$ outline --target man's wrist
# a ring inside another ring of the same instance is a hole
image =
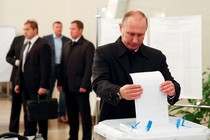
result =
[[[167,97],[171,100],[175,97],[176,93],[174,95],[170,96]]]

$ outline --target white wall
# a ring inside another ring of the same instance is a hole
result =
[[[203,71],[206,71],[206,67],[210,67],[210,46],[210,26],[209,28],[210,22],[210,8],[209,10],[210,1],[208,0],[173,0],[175,1],[167,0],[130,0],[129,2],[128,9],[126,10],[137,9],[143,11],[146,15],[148,17],[160,17],[161,13],[165,13],[166,16],[184,16],[197,15],[201,15],[202,17],[202,67]]]
[[[52,33],[52,23],[56,20],[60,20],[64,24],[63,30],[63,34],[69,37],[69,26],[71,21],[77,19],[83,21],[85,27],[84,30],[84,36],[95,44],[96,24],[95,22],[96,8],[101,8],[107,5],[108,0],[87,0],[89,1],[83,0],[0,0],[0,26],[12,26],[16,27],[16,31],[17,35],[22,34],[23,30],[22,29],[24,23],[27,19],[34,18],[38,21],[39,25],[39,35],[41,36]]]

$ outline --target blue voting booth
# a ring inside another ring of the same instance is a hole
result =
[[[182,119],[174,117],[169,117],[169,123],[165,125],[156,125],[151,124],[151,122],[147,123],[150,125],[148,131],[148,126],[144,129],[138,129],[138,126],[142,125],[141,124],[141,122],[136,122],[136,118],[128,119],[119,119],[107,120],[100,122],[96,125],[94,127],[94,140],[210,140],[210,129],[209,129],[205,126],[201,125]]]

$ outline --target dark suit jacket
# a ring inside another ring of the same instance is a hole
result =
[[[135,117],[135,108],[134,101],[120,100],[117,94],[115,94],[119,92],[120,87],[126,84],[133,84],[132,80],[129,74],[130,70],[130,66],[129,62],[128,53],[129,52],[122,42],[121,37],[114,43],[110,44],[97,48],[94,59],[93,70],[93,81],[92,85],[94,90],[99,97],[101,97],[101,108],[100,121],[107,119],[126,118],[130,118]],[[166,62],[166,58],[160,51],[146,46],[142,44],[137,52],[138,58],[134,61],[138,62],[138,65],[133,65],[137,72],[160,71],[165,79],[172,81],[175,86],[176,96],[172,99],[168,99],[169,104],[173,104],[178,100],[180,92],[180,87],[178,83],[174,79],[169,71],[168,66]]]
[[[23,53],[26,46],[25,44],[23,48],[21,51],[20,59],[21,63],[21,65],[19,68],[19,72],[17,76],[16,85],[20,85],[20,89],[25,88],[27,88],[27,91],[30,91],[30,98],[34,99],[35,98],[37,97],[38,89],[41,88],[39,87],[48,89],[49,88],[50,70],[51,56],[50,47],[47,42],[43,39],[42,38],[38,38],[33,45],[31,49],[26,58],[24,68],[24,73],[23,73],[21,68],[22,64]],[[25,87],[22,87],[22,83],[24,78]]]
[[[64,46],[63,48],[61,60],[61,76],[60,74],[61,80],[58,80],[58,85],[63,85],[65,90],[65,86],[69,86],[68,87],[71,92],[78,93],[80,87],[88,89],[87,90],[87,92],[92,91],[91,84],[92,66],[94,54],[94,50],[95,50],[94,46],[91,42],[87,40],[82,36],[74,46],[71,46],[72,41],[67,42]],[[65,82],[64,79],[68,79],[68,85],[64,85]]]
[[[17,60],[20,60],[20,52],[22,47],[24,43],[25,37],[22,35],[20,36],[15,37],[8,52],[6,56],[6,61],[12,65],[13,67],[10,79],[10,81],[15,81],[16,73],[17,75],[18,68],[15,64],[16,59]]]
[[[45,39],[47,41],[51,48],[51,74],[54,74],[55,66],[55,46],[54,41],[53,34],[45,36],[42,38]],[[62,48],[66,42],[71,40],[67,37],[65,36],[63,36],[62,39]]]

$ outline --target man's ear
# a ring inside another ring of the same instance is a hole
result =
[[[83,29],[79,29],[81,36],[83,32]]]
[[[119,24],[120,30],[121,34],[122,32],[122,25],[123,27],[122,23]]]

